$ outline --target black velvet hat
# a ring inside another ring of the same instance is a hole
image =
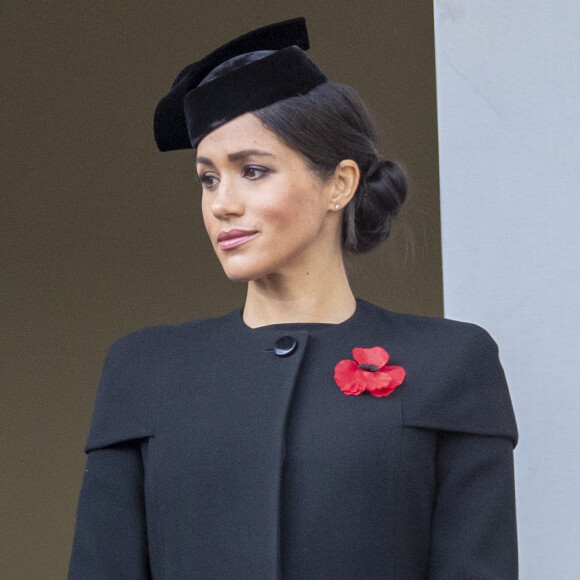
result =
[[[304,93],[327,80],[325,76],[308,58],[303,51],[310,47],[304,18],[296,18],[257,29],[233,40],[214,51],[199,61],[184,68],[175,80],[170,91],[157,105],[154,118],[154,132],[157,145],[161,152],[196,147],[204,136],[221,125],[244,113],[256,110],[281,100]],[[257,60],[221,71],[215,77],[202,82],[217,67],[233,58],[257,51],[272,51]]]

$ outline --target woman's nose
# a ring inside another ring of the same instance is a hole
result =
[[[234,185],[223,179],[218,188],[214,191],[211,205],[211,209],[214,216],[219,219],[224,219],[230,216],[237,216],[243,214],[243,205]]]

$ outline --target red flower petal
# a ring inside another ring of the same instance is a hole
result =
[[[365,387],[356,380],[356,371],[358,370],[358,366],[356,362],[349,360],[342,360],[335,366],[334,375],[335,380],[340,389],[347,395],[358,395],[363,392]]]
[[[399,386],[404,380],[406,375],[406,372],[404,368],[400,366],[387,366],[383,369],[380,370],[384,372],[388,372],[391,376],[395,387]]]
[[[356,382],[371,392],[388,387],[392,381],[392,377],[387,373],[379,371],[370,371],[359,369],[357,369],[355,373],[355,377]]]
[[[389,395],[402,383],[405,377],[406,373],[402,366],[388,366],[373,374],[390,377],[388,381],[385,380],[382,386],[379,381],[374,382],[374,386],[368,385],[367,389],[373,396],[380,397]]]
[[[390,395],[396,388],[396,386],[394,386],[390,385],[389,387],[372,391],[370,391],[371,395],[372,395],[376,397],[381,397]]]
[[[386,365],[389,359],[389,355],[387,351],[381,347],[366,348],[354,348],[352,352],[353,354],[353,358],[360,364],[374,365],[380,368]]]

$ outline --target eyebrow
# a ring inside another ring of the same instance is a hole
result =
[[[254,149],[249,149],[233,153],[228,155],[228,161],[233,162],[248,158],[249,157],[275,157],[270,153]],[[203,157],[197,157],[196,163],[199,163],[212,166],[216,166],[209,158]]]

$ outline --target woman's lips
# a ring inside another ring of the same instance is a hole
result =
[[[253,239],[259,232],[254,231],[237,230],[233,229],[219,234],[217,239],[219,247],[223,250],[229,250],[237,247]]]

